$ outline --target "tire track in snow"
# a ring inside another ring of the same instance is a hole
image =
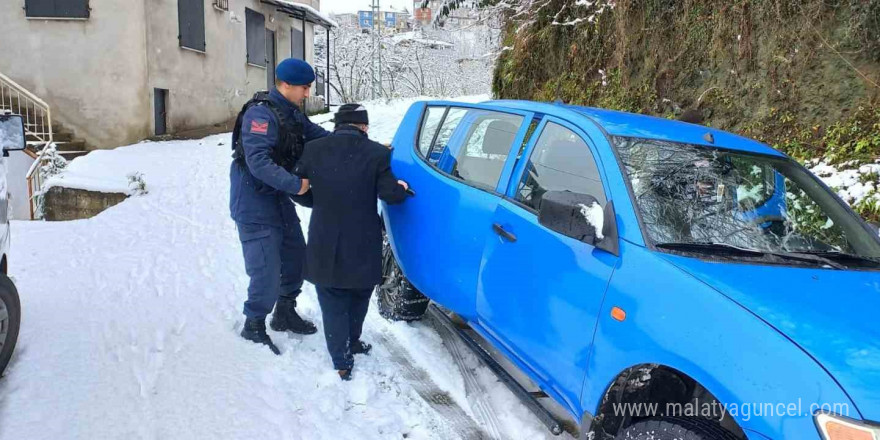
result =
[[[391,360],[398,365],[403,376],[421,398],[449,423],[450,428],[464,440],[492,440],[476,423],[454,400],[448,393],[437,386],[426,371],[412,364],[406,351],[396,340],[392,340],[381,334],[378,342],[387,349],[391,355]]]
[[[500,424],[493,408],[486,398],[488,394],[477,380],[474,371],[466,364],[462,350],[466,350],[457,336],[452,329],[429,313],[429,318],[436,330],[443,340],[443,344],[445,345],[455,361],[464,379],[465,389],[471,408],[480,425],[486,427],[491,439],[502,439]]]

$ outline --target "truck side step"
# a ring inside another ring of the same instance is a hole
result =
[[[542,392],[543,396],[537,396],[527,390],[518,382],[484,349],[469,335],[453,322],[449,316],[432,303],[429,307],[429,312],[437,319],[457,334],[465,343],[499,378],[520,400],[548,429],[554,435],[560,435],[563,431],[563,425],[545,408],[536,399],[547,395]]]

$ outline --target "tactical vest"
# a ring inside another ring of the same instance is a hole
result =
[[[285,114],[270,98],[267,91],[259,91],[242,108],[238,115],[234,126],[232,138],[232,158],[236,161],[244,161],[245,157],[241,139],[241,128],[244,115],[249,108],[256,106],[266,106],[271,112],[279,123],[278,138],[270,156],[274,163],[280,166],[289,172],[293,170],[297,160],[302,154],[304,146],[304,128],[302,123],[290,119]]]

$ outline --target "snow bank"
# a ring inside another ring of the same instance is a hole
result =
[[[878,190],[880,186],[880,159],[877,163],[861,165],[847,163],[835,167],[824,162],[812,161],[807,163],[807,167],[829,187],[833,190],[845,201],[851,205],[857,205],[872,198],[880,203],[880,194]]]
[[[154,178],[159,186],[163,180],[177,182],[168,174],[182,171],[170,165],[171,161],[180,160],[181,150],[192,157],[188,159],[194,169],[182,170],[185,175],[196,174],[200,162],[206,154],[215,155],[219,154],[223,160],[228,158],[232,151],[223,158],[223,148],[213,147],[229,147],[230,142],[228,134],[213,136],[193,141],[144,142],[111,150],[96,150],[85,156],[72,160],[62,173],[48,180],[45,184],[46,189],[57,186],[100,192],[130,193],[130,180],[128,176],[138,173],[142,174],[152,188]]]

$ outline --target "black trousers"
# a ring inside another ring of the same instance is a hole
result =
[[[334,368],[338,370],[352,369],[354,360],[351,351],[351,343],[359,341],[373,288],[357,289],[346,289],[316,286],[317,295],[322,313],[324,331],[328,350],[332,360]]]

